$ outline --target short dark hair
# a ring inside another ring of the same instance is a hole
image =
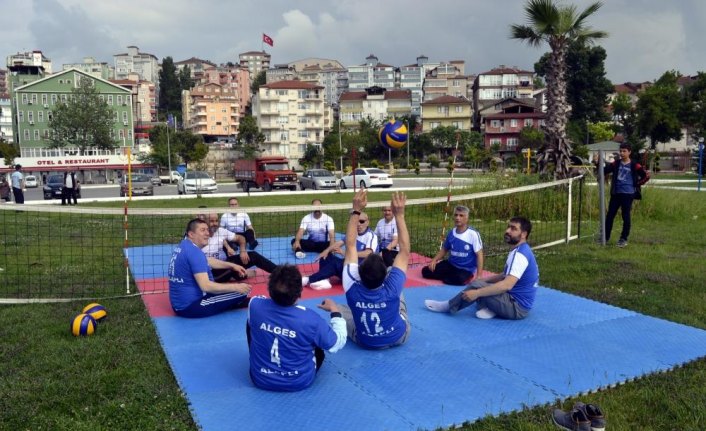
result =
[[[367,256],[359,266],[359,274],[363,285],[367,288],[372,290],[381,286],[384,281],[387,274],[387,268],[381,255],[376,253],[372,253]]]
[[[199,218],[194,218],[189,221],[187,225],[186,232],[195,232],[198,225],[201,224],[206,224],[208,223]]]
[[[268,291],[271,299],[277,304],[283,306],[291,306],[295,304],[300,297],[303,289],[302,284],[302,277],[298,267],[288,264],[278,266],[271,272],[268,283]]]
[[[319,202],[319,204],[323,204],[322,200],[318,198],[316,198],[311,201],[312,206],[315,202]]]
[[[532,225],[529,219],[519,216],[517,216],[510,219],[508,223],[514,223],[519,224],[520,228],[521,231],[527,233],[527,238],[528,238],[530,234],[532,229]]]
[[[632,151],[631,145],[628,143],[624,142],[619,144],[619,149],[626,149],[630,151]]]

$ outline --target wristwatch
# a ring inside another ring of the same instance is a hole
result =
[[[355,215],[360,216],[361,214],[361,212],[353,209],[351,211],[350,209],[349,215]]]

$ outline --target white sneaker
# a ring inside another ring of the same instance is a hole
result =
[[[302,279],[302,286],[307,286],[309,283],[309,277],[305,276],[303,276]]]
[[[448,312],[450,307],[448,301],[442,301],[428,300],[428,299],[423,302],[428,310],[436,312]]]
[[[295,257],[298,259],[304,259],[306,256],[305,252],[299,251],[295,253]]]
[[[333,287],[332,286],[328,279],[323,279],[325,280],[320,280],[320,281],[309,284],[309,288],[310,287],[315,290],[321,290],[330,289]]]
[[[496,313],[487,308],[483,308],[476,311],[476,317],[480,319],[493,319],[496,315]]]

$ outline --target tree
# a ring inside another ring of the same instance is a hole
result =
[[[190,90],[194,85],[193,79],[191,77],[191,73],[188,65],[179,71],[178,76],[179,86],[180,90]]]
[[[163,59],[161,69],[159,72],[159,111],[164,115],[171,114],[178,118],[181,118],[181,83],[175,66],[172,57],[168,56]]]
[[[625,142],[631,145],[632,154],[638,154],[643,147],[643,141],[640,137],[638,132],[637,113],[635,108],[630,99],[626,94],[620,93],[614,99],[611,104],[613,115],[619,126],[619,131],[622,135]]]
[[[546,41],[551,50],[548,69],[546,74],[547,96],[546,142],[540,161],[541,168],[546,172],[550,165],[554,165],[556,175],[564,179],[570,175],[570,164],[571,146],[566,135],[569,105],[567,101],[566,58],[569,46],[574,41],[588,43],[607,36],[606,32],[593,30],[587,26],[586,20],[602,6],[601,2],[593,3],[579,14],[575,6],[559,5],[553,0],[529,0],[524,9],[529,25],[511,25],[511,38],[527,42],[530,46],[538,46]]]
[[[253,159],[260,154],[260,150],[259,145],[265,142],[265,136],[258,128],[255,118],[251,116],[246,116],[240,119],[238,132],[237,143],[244,159]]]
[[[10,166],[14,164],[14,159],[19,156],[19,152],[16,147],[6,142],[0,137],[0,158],[3,158],[6,166]]]
[[[683,99],[677,84],[679,74],[673,70],[664,74],[651,86],[641,93],[636,106],[638,128],[640,137],[650,139],[650,149],[655,150],[657,143],[666,143],[673,139],[681,139],[682,135],[681,131],[682,127]]]
[[[201,135],[194,134],[190,131],[186,130],[179,130],[174,135],[174,140],[177,153],[188,167],[188,163],[197,163],[205,159],[209,151],[209,147],[205,144]]]
[[[177,143],[174,139],[176,134],[164,124],[159,124],[150,129],[149,135],[151,144],[151,152],[139,155],[138,158],[142,163],[154,165],[159,167],[178,166],[178,154],[175,146]],[[171,155],[171,161],[168,159]]]
[[[75,146],[82,156],[88,148],[112,149],[118,146],[117,141],[110,135],[115,125],[115,115],[113,110],[105,101],[100,99],[99,92],[96,88],[92,79],[84,77],[80,79],[78,87],[72,88],[72,95],[65,101],[59,101],[52,112],[52,116],[49,122],[49,127],[51,131],[49,148],[63,148],[67,146]]]
[[[604,63],[607,56],[605,49],[600,46],[589,46],[575,39],[569,46],[566,58],[566,68],[567,100],[571,108],[569,119],[583,122],[590,121],[608,121],[608,115],[605,109],[608,99],[608,95],[613,92],[613,84],[605,77],[606,73]],[[551,53],[545,53],[535,65],[535,72],[540,76],[546,76],[549,67]]]
[[[615,136],[614,123],[605,121],[607,122],[602,122],[588,123],[588,128],[591,140],[594,142],[599,142],[611,140]]]
[[[700,137],[704,137],[706,133],[706,72],[699,72],[696,77],[695,81],[691,85],[686,88],[685,103],[685,113],[684,117],[686,124],[692,129],[692,135],[696,140]]]
[[[540,148],[544,142],[545,138],[545,133],[541,130],[538,129],[531,126],[526,126],[520,131],[518,143],[518,148],[520,149],[531,148],[532,150],[536,150]]]
[[[266,71],[262,69],[255,77],[252,81],[250,88],[251,89],[251,93],[252,95],[256,95],[259,91],[259,87],[266,84]]]
[[[322,164],[323,158],[320,147],[315,145],[310,144],[306,144],[306,149],[303,157],[299,159],[299,164],[309,167],[318,166]]]

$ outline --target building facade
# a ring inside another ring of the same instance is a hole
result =
[[[472,127],[472,106],[470,101],[463,97],[457,97],[445,95],[422,103],[422,133],[428,132],[438,127],[454,127],[460,130],[470,131]]]
[[[14,143],[13,124],[12,126],[13,111],[11,101],[9,94],[0,94],[0,140],[9,143]]]
[[[289,158],[291,166],[299,166],[298,159],[304,156],[307,144],[320,146],[324,138],[325,133],[329,130],[332,119],[330,107],[325,103],[324,98],[323,86],[313,84],[296,80],[290,81],[280,81],[260,86],[257,94],[253,99],[253,114],[256,118],[258,128],[265,136],[265,141],[262,145],[263,155],[281,155]]]
[[[239,117],[244,116],[250,104],[251,95],[250,80],[250,73],[248,69],[237,65],[227,66],[229,65],[222,65],[218,66],[207,66],[197,78],[196,83],[199,84],[216,83],[230,90],[236,96],[239,109]]]
[[[115,73],[115,68],[106,62],[98,62],[92,57],[84,57],[82,63],[64,64],[63,63],[62,70],[77,69],[82,71],[92,76],[106,80],[114,79]]]
[[[263,51],[250,51],[239,54],[239,62],[240,66],[246,68],[250,74],[250,81],[254,80],[261,71],[265,71],[270,67],[271,55]]]
[[[178,71],[182,71],[185,67],[189,67],[190,77],[194,80],[198,82],[203,74],[205,69],[211,67],[215,67],[217,65],[207,60],[203,60],[195,57],[190,58],[185,60],[174,62],[175,67]]]
[[[365,91],[365,89],[376,86],[387,89],[393,89],[397,86],[395,85],[396,73],[396,68],[386,64],[380,63],[376,55],[370,54],[367,58],[364,64],[348,67],[348,91]]]
[[[35,50],[30,52],[18,53],[7,56],[6,61],[8,68],[12,66],[26,66],[41,67],[45,74],[52,74],[52,61],[43,54],[41,50]]]
[[[412,111],[412,95],[410,90],[389,90],[375,86],[366,89],[365,91],[351,91],[343,93],[340,98],[339,113],[341,127],[348,129],[357,129],[361,120],[366,119],[381,122],[389,118],[398,118],[411,115]]]
[[[523,128],[528,127],[539,129],[544,125],[545,114],[538,109],[532,104],[526,104],[521,101],[513,99],[506,99],[505,101],[499,102],[502,106],[499,112],[494,113],[483,116],[484,120],[484,142],[485,148],[489,149],[496,147],[501,153],[508,152],[516,152],[518,147],[520,134]]]
[[[157,57],[152,54],[140,52],[138,46],[127,46],[127,52],[114,55],[115,79],[119,80],[124,79],[128,79],[130,73],[136,73],[141,80],[145,80],[153,83],[158,86],[159,80],[159,74],[160,66]]]
[[[531,71],[519,69],[515,66],[511,67],[501,66],[479,74],[475,79],[473,85],[473,94],[474,110],[478,113],[483,112],[486,107],[497,104],[497,102],[508,98],[527,99],[533,99],[534,93],[534,78],[535,74]],[[475,126],[479,128],[484,122],[481,117],[475,117]]]
[[[126,155],[134,145],[132,106],[132,96],[128,89],[76,69],[71,69],[33,81],[25,85],[14,88],[12,102],[15,112],[13,116],[13,132],[19,145],[20,155],[14,162],[23,165],[24,172],[40,175],[53,171],[61,171],[70,167],[78,171],[81,179],[84,183],[103,182],[116,178],[118,174],[127,168],[128,159]],[[82,155],[76,147],[49,148],[50,130],[49,126],[53,109],[60,103],[65,102],[72,96],[72,89],[77,88],[81,79],[91,79],[98,90],[101,98],[115,112],[115,120],[111,135],[115,140],[117,147],[113,149],[88,148]],[[0,169],[7,170],[11,168],[2,162]],[[136,160],[135,167],[141,166]]]
[[[240,112],[237,93],[233,88],[212,82],[198,85],[189,90],[183,90],[182,95],[182,112],[185,128],[190,129],[193,133],[203,136],[205,142],[212,142],[235,136],[239,126]]]

